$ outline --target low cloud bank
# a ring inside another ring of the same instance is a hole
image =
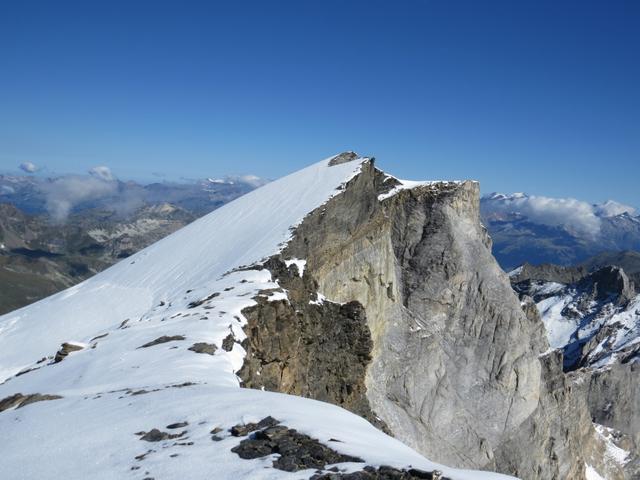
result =
[[[117,182],[113,181],[107,181],[90,176],[72,175],[56,178],[41,184],[40,189],[45,197],[45,208],[51,216],[54,221],[59,222],[65,221],[72,209],[77,205],[84,202],[98,199],[102,197],[113,195],[117,192]]]
[[[89,170],[88,175],[68,175],[48,180],[39,185],[39,189],[45,198],[45,208],[55,222],[64,222],[75,207],[86,202],[97,201],[109,201],[105,206],[119,214],[126,215],[143,205],[145,197],[144,189],[121,189],[120,184],[109,168],[105,166],[98,166]]]
[[[483,198],[481,203],[483,215],[488,216],[518,214],[528,218],[531,222],[552,226],[562,226],[576,233],[595,237],[599,235],[601,227],[601,218],[618,215],[627,212],[633,215],[636,210],[632,207],[612,201],[597,205],[571,198],[556,198],[540,196],[530,196],[523,194],[504,195],[500,194],[492,194]]]

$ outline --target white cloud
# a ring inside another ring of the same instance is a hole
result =
[[[27,161],[20,164],[19,167],[22,170],[28,173],[34,173],[39,169],[34,163],[30,162]]]
[[[484,215],[498,213],[507,214],[518,213],[526,217],[532,222],[552,226],[563,226],[576,233],[597,236],[600,232],[601,220],[596,211],[596,207],[592,204],[571,198],[555,198],[540,196],[529,196],[521,194],[511,196],[494,194],[483,199],[482,208]]]
[[[91,176],[70,175],[62,177],[56,178],[43,183],[40,187],[45,196],[45,207],[54,220],[58,222],[65,221],[73,207],[83,202],[115,194],[117,191],[117,182],[107,181]]]
[[[249,185],[257,188],[270,182],[267,180],[259,177],[255,175],[239,175],[237,176],[226,176],[225,181],[232,183],[239,183]]]
[[[127,215],[144,205],[147,193],[144,188],[130,185],[121,186],[109,168],[105,166],[95,166],[88,171],[89,175],[68,175],[47,180],[39,185],[39,189],[45,195],[45,207],[55,222],[64,222],[75,207],[84,203],[108,199],[108,203],[102,205],[120,215]]]
[[[111,171],[109,167],[103,166],[97,166],[90,169],[88,173],[92,176],[100,179],[106,181],[114,181],[115,178]]]

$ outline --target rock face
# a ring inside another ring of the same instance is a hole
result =
[[[507,278],[490,253],[491,242],[479,219],[479,188],[475,182],[439,182],[408,188],[365,162],[361,173],[349,182],[343,192],[305,218],[279,257],[266,264],[294,300],[289,304],[261,306],[246,312],[249,318],[246,363],[240,374],[247,385],[283,391],[304,391],[304,395],[327,400],[361,413],[364,403],[395,436],[435,461],[466,467],[492,469],[530,479],[583,478],[585,462],[590,461],[596,442],[584,397],[574,394],[562,371],[562,356],[539,357],[548,347],[543,324],[537,315],[526,315]],[[306,259],[303,279],[284,281],[280,268],[273,266],[285,259]],[[346,375],[356,395],[336,395],[333,391],[345,373],[337,367],[349,356],[359,360]],[[349,339],[340,349],[339,362],[318,368],[315,363],[336,355],[332,345],[341,336]],[[313,385],[315,376],[306,374],[310,365],[322,372],[326,389],[320,393]],[[355,302],[362,306],[355,317],[341,309]],[[319,296],[312,293],[314,289],[328,299],[315,311]],[[269,380],[259,379],[270,368]],[[295,378],[295,388],[283,378]]]
[[[636,362],[630,363],[615,363],[608,368],[585,372],[586,381],[584,387],[593,420],[598,424],[607,426],[630,436],[637,452],[640,445],[640,409],[638,405],[640,398],[640,383],[638,379],[640,372],[640,365]]]
[[[626,304],[635,297],[635,293],[633,285],[626,274],[621,268],[613,266],[606,266],[593,273],[587,278],[580,282],[579,287],[587,288],[592,287],[595,300],[601,301],[606,300],[615,295],[617,304]]]
[[[278,281],[290,293],[288,301],[268,301],[266,297],[257,297],[258,304],[242,312],[249,321],[245,329],[248,335],[242,345],[248,353],[242,369],[237,373],[243,380],[243,385],[250,388],[260,388],[308,397],[341,405],[382,427],[382,423],[373,416],[366,396],[365,377],[367,364],[371,361],[372,341],[364,310],[359,302],[353,301],[342,305],[330,302],[315,301],[317,286],[308,275],[303,278],[286,267],[285,263],[274,259],[266,265]]]

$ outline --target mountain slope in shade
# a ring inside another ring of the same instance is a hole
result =
[[[335,406],[299,397],[239,388],[237,373],[243,365],[246,318],[242,312],[259,303],[288,302],[288,294],[260,263],[285,248],[294,230],[310,212],[318,210],[357,176],[370,160],[349,154],[325,160],[245,195],[84,282],[58,294],[0,318],[0,425],[3,459],[0,469],[1,478],[111,478],[154,479],[203,478],[309,478],[326,474],[333,463],[344,473],[386,465],[406,471],[407,478],[429,478],[427,472],[439,470],[450,479],[495,479],[508,477],[491,473],[452,469],[433,463],[370,425],[367,421]],[[292,257],[290,266],[302,276],[304,262]],[[322,298],[309,298],[312,308],[322,308]],[[250,438],[251,423],[264,422],[252,428],[260,432]]]

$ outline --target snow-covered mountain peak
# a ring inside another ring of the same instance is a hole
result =
[[[594,204],[594,210],[596,214],[601,217],[613,217],[626,214],[632,217],[636,212],[636,208],[617,202],[613,200],[607,200],[606,202],[599,204]]]
[[[498,192],[493,192],[483,196],[483,200],[507,201],[517,199],[528,198],[527,194],[522,192],[518,192],[510,194],[506,194]]]
[[[291,478],[291,473],[273,466],[274,455],[249,457],[234,453],[247,438],[231,428],[265,420],[276,436],[289,435],[285,441],[318,442],[329,451],[327,463],[338,463],[342,471],[359,471],[365,465],[440,470],[451,479],[491,479],[508,478],[501,475],[452,469],[432,463],[408,447],[377,430],[365,420],[336,406],[298,397],[239,388],[238,370],[243,366],[246,319],[242,311],[258,302],[288,301],[288,294],[261,264],[284,249],[294,230],[306,216],[343,191],[345,185],[358,176],[370,159],[352,156],[336,163],[334,156],[252,191],[77,286],[0,318],[0,428],[12,442],[3,446],[3,478],[149,478],[164,479],[245,478],[258,479]],[[309,478],[327,465],[320,463],[313,468],[299,471],[296,478]],[[286,262],[302,276],[303,259],[292,258]],[[36,439],[39,462],[30,461]]]

